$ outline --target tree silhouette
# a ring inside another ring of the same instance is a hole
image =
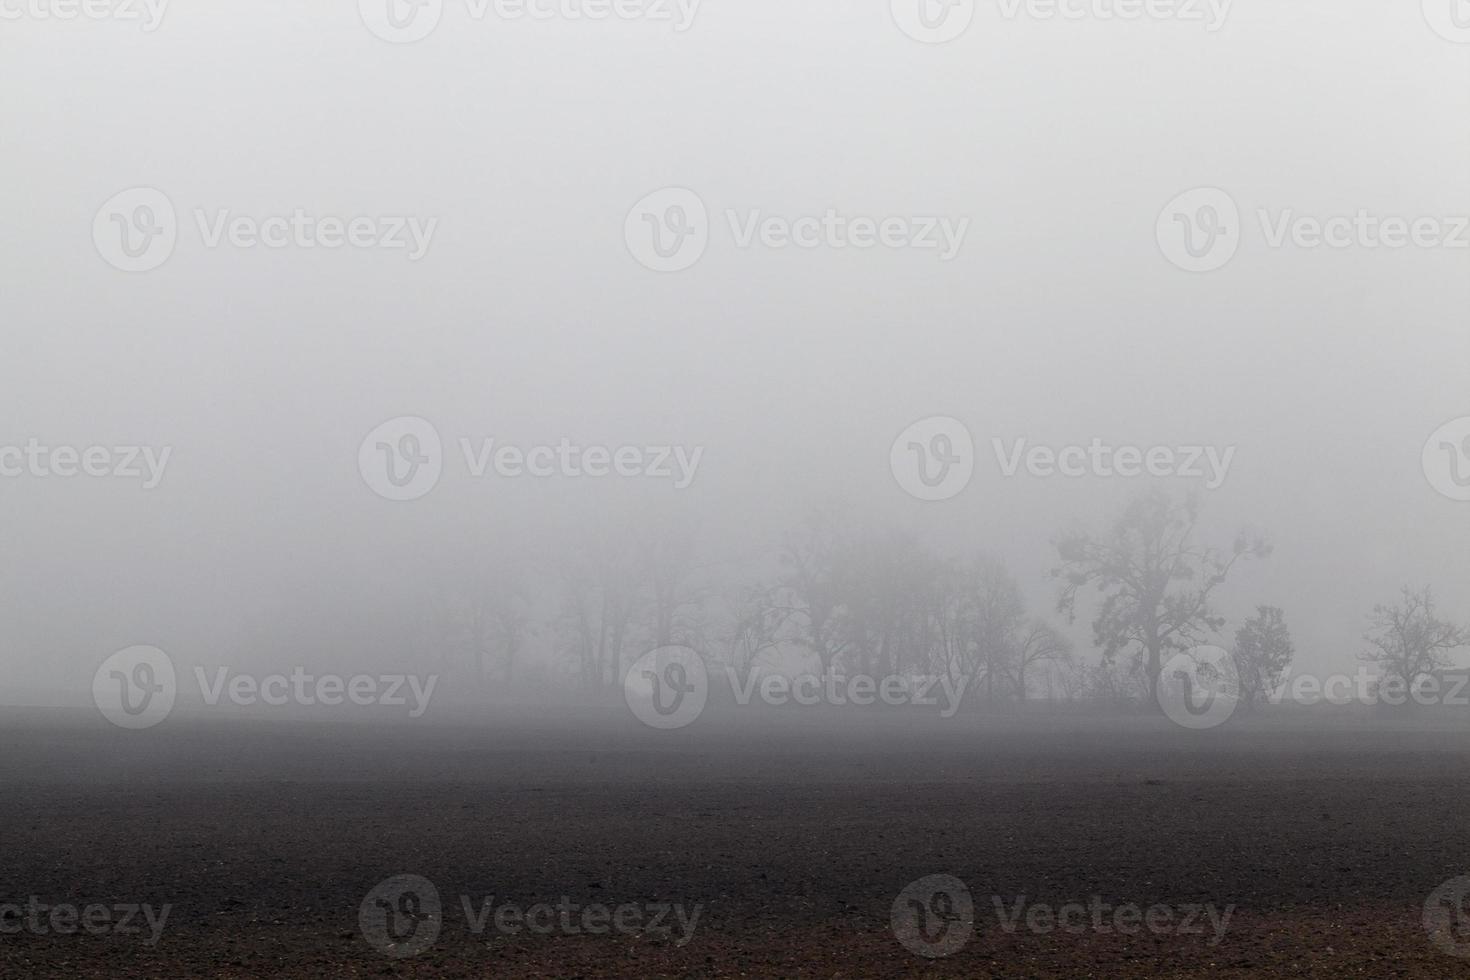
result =
[[[1085,531],[1068,532],[1055,544],[1061,562],[1051,574],[1063,583],[1057,610],[1074,617],[1078,593],[1093,586],[1103,599],[1093,623],[1094,638],[1108,664],[1121,653],[1131,651],[1141,660],[1148,694],[1153,696],[1166,652],[1188,649],[1223,627],[1225,621],[1212,610],[1211,597],[1240,559],[1269,556],[1270,546],[1259,536],[1238,535],[1229,554],[1197,545],[1194,540],[1199,510],[1198,495],[1189,494],[1181,505],[1158,490],[1135,499],[1104,536],[1096,537]]]

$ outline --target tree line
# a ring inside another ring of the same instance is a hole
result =
[[[1233,683],[1244,706],[1260,706],[1278,688],[1296,653],[1283,608],[1263,603],[1225,639],[1228,623],[1216,608],[1219,591],[1248,563],[1269,559],[1273,548],[1263,535],[1242,531],[1225,548],[1206,544],[1200,528],[1200,497],[1152,491],[1136,497],[1103,529],[1071,528],[1051,542],[1055,621],[1028,608],[1020,583],[1003,561],[987,554],[943,556],[904,530],[864,526],[835,505],[813,507],[757,560],[742,562],[710,560],[698,552],[693,525],[673,518],[598,525],[575,546],[533,562],[484,557],[446,577],[425,615],[427,634],[442,671],[483,687],[511,688],[532,659],[549,657],[556,674],[581,691],[595,693],[620,689],[624,671],[640,654],[662,646],[687,646],[743,683],[760,673],[970,678],[970,698],[985,703],[1049,700],[1148,703],[1172,657],[1206,646],[1224,646],[1234,669]],[[1370,612],[1361,659],[1409,687],[1450,666],[1452,651],[1470,643],[1470,630],[1440,617],[1432,590],[1405,588],[1396,601],[1380,604]],[[1059,624],[1072,624],[1084,609],[1089,615],[1094,652],[1081,654]]]

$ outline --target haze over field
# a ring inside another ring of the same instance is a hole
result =
[[[20,16],[0,38],[4,128],[14,134],[4,166],[5,443],[171,447],[162,482],[16,477],[0,481],[7,513],[0,636],[8,696],[79,694],[102,656],[129,643],[154,643],[197,663],[312,663],[319,655],[391,661],[437,570],[477,553],[548,556],[576,546],[586,527],[634,511],[687,517],[708,560],[760,562],[812,502],[840,497],[866,522],[908,528],[946,553],[992,552],[1010,563],[1036,611],[1051,605],[1049,540],[1075,521],[1100,526],[1144,481],[1003,475],[993,445],[1212,446],[1236,451],[1222,485],[1207,494],[1206,527],[1225,540],[1242,524],[1268,530],[1277,552],[1221,595],[1237,617],[1268,600],[1289,610],[1302,667],[1334,670],[1357,655],[1366,611],[1407,584],[1430,584],[1462,611],[1470,602],[1470,506],[1435,493],[1420,465],[1425,439],[1466,408],[1465,251],[1454,248],[1269,248],[1268,225],[1284,215],[1452,216],[1469,214],[1466,49],[1435,36],[1417,10],[1366,3],[1233,4],[1219,29],[1183,20],[1044,19],[982,6],[965,35],[943,46],[911,42],[876,3],[698,5],[691,22],[475,19],[451,3],[438,30],[417,44],[384,44],[347,4],[310,10],[280,3],[168,9],[158,27]],[[659,479],[468,478],[458,439],[702,447],[703,460],[686,490]],[[310,216],[396,215],[435,225],[426,251],[208,246],[226,218],[300,212]],[[946,262],[938,249],[739,247],[755,217],[818,216],[967,221],[960,250]],[[431,496],[400,506],[375,497],[357,473],[358,444],[379,423],[402,415],[430,419],[446,441],[446,474]],[[976,476],[963,494],[937,505],[911,499],[890,474],[889,445],[908,424],[934,415],[961,419],[976,439]],[[1171,197],[1195,186],[1224,188],[1241,208],[1244,242],[1228,267],[1190,275],[1161,258],[1154,221]],[[127,187],[157,187],[178,211],[178,246],[161,269],[128,276],[100,259],[89,231],[103,202]],[[692,189],[709,208],[709,249],[692,269],[660,276],[632,258],[623,219],[641,197],[668,185]]]
[[[10,855],[0,889],[0,975],[45,977],[925,976],[1448,976],[1470,958],[1470,386],[1470,0],[342,0],[336,1],[0,0],[0,650],[0,795]]]

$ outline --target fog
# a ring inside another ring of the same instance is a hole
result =
[[[1448,977],[1470,956],[1470,126],[1470,0],[200,0],[0,0],[0,800],[8,848],[0,895],[0,975],[36,977],[1039,977]]]
[[[350,3],[170,6],[157,26],[19,15],[0,31],[4,291],[0,291],[0,444],[169,449],[158,479],[41,475],[28,468],[1,479],[0,702],[91,707],[94,673],[116,651],[142,644],[166,651],[189,687],[192,671],[434,674],[453,701],[581,698],[566,568],[609,536],[688,542],[679,614],[701,626],[679,636],[715,664],[728,644],[729,604],[744,586],[780,578],[783,541],[814,507],[831,508],[854,539],[895,529],[942,559],[989,555],[1008,566],[1027,604],[1094,664],[1096,593],[1083,590],[1074,620],[1057,612],[1057,540],[1071,528],[1101,534],[1140,494],[1199,495],[1198,543],[1227,550],[1241,528],[1266,535],[1272,554],[1237,566],[1212,598],[1225,624],[1204,642],[1225,645],[1258,604],[1284,609],[1302,672],[1354,671],[1374,605],[1431,586],[1444,618],[1470,622],[1470,504],[1436,489],[1425,441],[1467,408],[1466,243],[1436,247],[1270,247],[1281,216],[1441,218],[1470,215],[1470,67],[1464,47],[1436,37],[1416,4],[1235,2],[1219,30],[1180,20],[1048,19],[982,6],[963,37],[931,45],[903,36],[885,3],[706,2],[686,25],[649,18],[510,20],[450,2],[436,31],[413,44],[384,41]],[[1207,447],[1235,451],[1223,473],[1159,477],[1004,473],[1018,439],[1028,447]],[[461,447],[667,447],[672,476],[473,475]],[[1172,198],[1198,187],[1223,189],[1238,206],[1239,252],[1214,272],[1186,272],[1162,250],[1156,227]],[[901,432],[933,416],[960,420],[973,438],[973,478],[946,500],[922,500],[906,490],[890,455]],[[442,441],[439,481],[415,500],[385,500],[359,467],[368,434],[403,417],[427,420]],[[504,683],[498,646],[484,644],[484,683],[446,654],[461,596],[491,590],[518,581],[529,632]],[[115,194],[154,187],[175,209],[177,244],[158,267],[128,273],[93,235]],[[238,245],[226,221],[296,215],[402,220],[403,248]],[[689,268],[660,273],[633,239],[639,202],[665,187],[691,190],[706,209],[707,248]],[[898,220],[958,247],[775,247],[753,221],[825,215]],[[658,644],[646,580],[629,576],[633,623],[617,641],[616,674]]]

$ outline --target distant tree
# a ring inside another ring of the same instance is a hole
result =
[[[641,581],[646,599],[642,611],[646,633],[645,644],[651,649],[674,645],[695,646],[697,613],[701,596],[695,585],[695,536],[691,524],[675,519],[650,519],[637,526],[633,535],[634,569]]]
[[[1051,625],[1039,619],[1032,619],[1026,623],[1016,640],[1010,669],[1012,674],[1014,686],[1020,700],[1026,700],[1028,696],[1028,675],[1033,667],[1048,665],[1066,666],[1072,659],[1072,643]]]
[[[1083,680],[1083,696],[1087,699],[1116,705],[1131,704],[1142,701],[1148,694],[1142,672],[1141,662],[1136,659],[1128,662],[1108,661],[1088,665]]]
[[[1257,607],[1256,615],[1247,620],[1236,632],[1232,654],[1240,687],[1240,700],[1242,705],[1249,709],[1260,705],[1279,684],[1294,655],[1294,646],[1281,608],[1262,604]]]
[[[931,625],[931,639],[927,649],[927,669],[933,674],[946,677],[956,683],[962,676],[977,677],[975,633],[975,607],[973,583],[973,566],[958,561],[944,561],[939,565],[926,597],[926,615]]]
[[[1376,605],[1370,618],[1370,627],[1363,637],[1371,647],[1360,656],[1363,661],[1379,665],[1386,678],[1395,678],[1402,682],[1406,691],[1411,690],[1420,679],[1449,666],[1448,652],[1462,646],[1470,645],[1470,630],[1437,617],[1435,600],[1429,587],[1417,590],[1405,587],[1398,603],[1391,605]]]
[[[573,656],[583,687],[592,690],[621,686],[625,650],[629,644],[639,603],[639,566],[635,544],[625,525],[604,522],[585,535],[582,545],[565,555],[561,570],[562,606],[560,626],[564,647]]]
[[[986,701],[1012,696],[1024,701],[1028,693],[1027,680],[1030,670],[1043,663],[1067,661],[1071,652],[1070,644],[1055,628],[1039,619],[1027,618],[1025,601],[1016,579],[1001,561],[982,555],[972,561],[952,567],[947,578],[949,598],[935,634],[944,641],[944,665],[957,664],[959,672],[976,679]]]
[[[869,676],[896,675],[911,667],[926,666],[927,653],[935,641],[935,625],[929,604],[941,584],[943,563],[908,533],[887,529],[854,536],[847,546],[837,579],[844,616],[843,631],[855,669]]]
[[[1069,702],[1082,700],[1089,695],[1088,685],[1091,666],[1079,657],[1072,656],[1058,663],[1059,668],[1055,673],[1057,685],[1060,689],[1061,700]]]
[[[1121,653],[1131,651],[1141,664],[1148,696],[1153,696],[1166,653],[1196,646],[1225,623],[1212,609],[1211,597],[1240,559],[1269,556],[1271,548],[1260,536],[1239,535],[1228,555],[1194,542],[1199,509],[1197,494],[1189,494],[1181,506],[1161,491],[1135,498],[1105,536],[1096,537],[1085,531],[1071,531],[1055,543],[1061,564],[1051,573],[1063,583],[1057,610],[1073,616],[1078,592],[1091,585],[1101,595],[1101,605],[1093,623],[1094,641],[1102,648],[1105,663],[1110,663]]]
[[[846,560],[847,543],[839,523],[839,515],[832,507],[819,507],[809,511],[800,526],[785,536],[781,552],[783,599],[788,604],[785,608],[797,630],[797,640],[815,656],[824,675],[831,675],[849,647],[843,591],[843,565]]]
[[[523,580],[510,574],[491,584],[487,599],[488,615],[484,621],[485,635],[491,649],[498,652],[504,682],[508,685],[513,682],[516,665],[527,642],[536,630],[531,617],[530,592]]]
[[[492,662],[499,661],[501,681],[508,684],[513,678],[515,665],[535,627],[531,623],[530,590],[524,568],[517,558],[485,547],[458,556],[432,572],[432,594],[426,614],[428,635],[432,638],[442,670],[451,675],[467,675],[466,679],[483,689],[491,685],[489,669]]]
[[[967,579],[970,586],[974,616],[973,622],[974,676],[982,682],[985,699],[992,702],[1008,690],[1010,678],[1008,671],[1017,653],[1017,638],[1025,623],[1025,603],[1018,583],[1005,565],[996,559],[983,556],[974,561]]]
[[[783,631],[790,618],[789,608],[782,602],[779,595],[780,589],[763,584],[746,586],[735,599],[726,638],[726,660],[741,684],[746,683],[763,658],[769,658],[777,651]]]

